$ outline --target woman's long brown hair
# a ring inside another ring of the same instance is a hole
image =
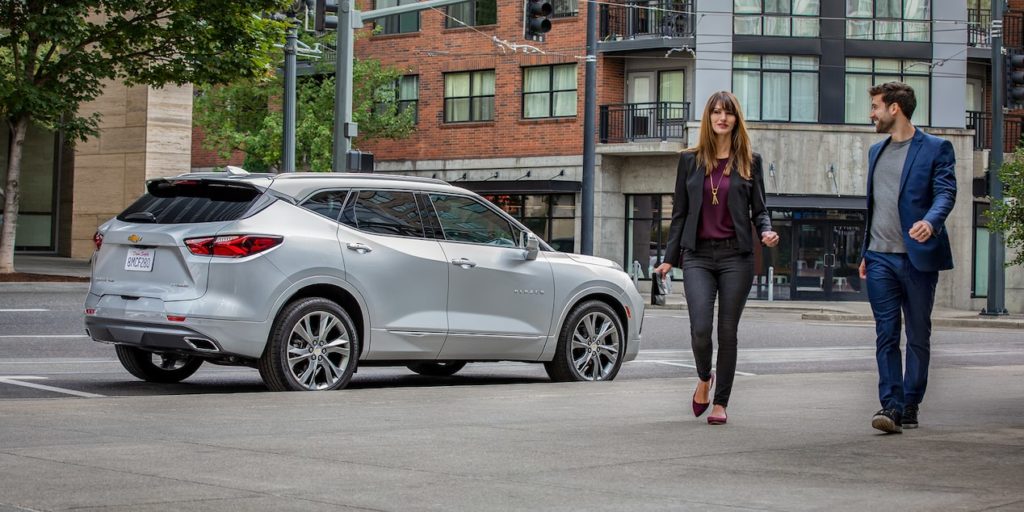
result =
[[[736,116],[736,122],[732,132],[731,147],[729,153],[729,159],[725,168],[724,175],[728,176],[734,167],[743,179],[750,180],[753,154],[743,115],[738,100],[730,91],[719,91],[712,94],[708,100],[700,124],[698,142],[696,146],[685,150],[696,153],[697,160],[704,166],[706,175],[710,175],[712,169],[716,168],[718,151],[716,134],[713,130],[711,118],[712,111],[719,105],[727,112]]]

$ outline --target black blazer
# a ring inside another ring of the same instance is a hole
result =
[[[674,266],[678,266],[681,259],[681,249],[695,250],[704,192],[705,169],[703,164],[697,163],[696,152],[686,151],[681,154],[678,165],[673,209],[668,241],[664,261]],[[751,180],[744,180],[734,168],[730,175],[730,185],[727,198],[727,204],[735,229],[738,248],[746,252],[753,252],[752,232],[745,227],[752,225],[756,228],[759,234],[772,230],[770,215],[765,205],[765,196],[762,171],[762,157],[754,152],[751,170]]]

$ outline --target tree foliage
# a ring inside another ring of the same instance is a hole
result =
[[[99,114],[79,115],[80,106],[100,96],[105,80],[119,80],[129,86],[198,83],[225,83],[240,77],[254,77],[266,73],[274,43],[283,40],[284,24],[260,14],[284,10],[291,3],[287,0],[0,0],[0,117],[11,127],[11,150],[6,174],[3,227],[0,237],[0,272],[13,272],[13,252],[19,197],[22,145],[30,123],[51,130],[63,130],[68,141],[83,140],[97,133]]]
[[[1000,170],[1000,178],[1004,186],[1004,203],[993,203],[989,209],[990,228],[1003,234],[1007,248],[1017,248],[1016,257],[1006,263],[1009,265],[1024,265],[1024,147],[1018,147],[1012,158],[1005,162]]]
[[[213,85],[199,88],[194,105],[193,122],[205,133],[204,146],[217,151],[225,159],[234,151],[245,152],[245,167],[249,170],[263,171],[276,169],[282,159],[282,139],[283,113],[281,107],[284,77],[276,73],[262,77],[241,79],[226,85]],[[317,171],[330,171],[332,162],[335,84],[332,62],[319,62],[314,74],[298,77],[296,97],[296,167]],[[414,110],[399,110],[397,102],[395,84],[401,75],[400,70],[385,68],[377,60],[356,60],[353,71],[353,121],[358,124],[360,137],[356,141],[379,138],[399,139],[408,136],[414,129]],[[283,62],[279,62],[278,70],[283,68]],[[307,37],[309,43],[315,42]]]

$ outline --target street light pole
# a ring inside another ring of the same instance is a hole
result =
[[[596,158],[595,137],[596,83],[597,75],[596,60],[597,3],[593,0],[588,0],[587,4],[586,51],[584,121],[584,138],[581,201],[581,244],[580,253],[593,256],[594,220],[594,210],[595,192],[594,187]]]
[[[293,10],[287,13],[288,28],[286,34],[286,43],[284,47],[285,61],[284,77],[283,120],[282,165],[281,172],[290,173],[295,171],[296,127],[296,67],[297,37],[296,14]]]
[[[988,175],[990,204],[1000,204],[1003,200],[1002,184],[999,175],[1003,161],[1004,132],[1003,123],[1003,97],[1006,78],[1003,68],[1002,42],[1003,14],[1003,0],[992,1],[991,9],[992,85],[992,148],[990,154]],[[987,316],[998,316],[1007,314],[1004,301],[1005,284],[1004,275],[1005,258],[1003,237],[1001,233],[990,230],[989,242],[988,284],[986,307],[980,314]]]

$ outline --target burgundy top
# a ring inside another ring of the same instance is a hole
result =
[[[698,227],[698,239],[712,239],[716,240],[729,239],[735,237],[735,230],[732,218],[727,207],[727,202],[729,187],[729,176],[723,175],[728,159],[719,159],[716,167],[704,181],[703,192],[703,200],[701,208],[701,221]],[[717,194],[718,204],[713,204],[712,183],[717,187]]]

